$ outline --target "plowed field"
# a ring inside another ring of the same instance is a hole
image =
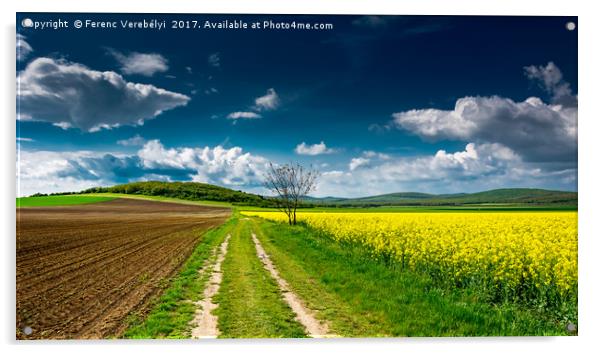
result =
[[[118,199],[110,201],[85,205],[26,208],[17,209],[16,300],[17,339],[99,338],[117,336],[125,329],[131,313],[144,313],[153,298],[188,257],[204,232],[209,228],[222,224],[230,215],[230,209],[128,199]],[[22,333],[26,327],[32,328],[29,335]]]

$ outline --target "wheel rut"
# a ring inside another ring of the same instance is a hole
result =
[[[256,248],[257,256],[259,257],[265,268],[276,282],[281,292],[283,299],[295,314],[297,321],[301,323],[310,337],[315,338],[338,337],[329,333],[328,323],[319,321],[315,316],[315,312],[307,307],[303,302],[291,289],[288,283],[280,275],[278,271],[261,244],[256,235],[252,232],[252,238]]]
[[[211,274],[203,293],[203,299],[194,303],[197,307],[194,318],[191,323],[193,327],[191,334],[192,339],[215,338],[220,334],[217,324],[219,319],[211,312],[219,306],[213,302],[213,297],[218,293],[222,279],[221,267],[227,253],[230,236],[229,234],[219,247],[216,259],[212,266],[208,264],[201,270],[203,274],[207,271],[211,271]]]

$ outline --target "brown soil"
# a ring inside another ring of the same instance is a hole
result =
[[[271,260],[265,251],[256,235],[252,233],[252,238],[255,245],[257,254],[266,269],[278,284],[283,298],[289,306],[296,316],[296,320],[304,326],[307,333],[310,337],[317,338],[337,337],[335,335],[329,334],[328,323],[317,320],[313,311],[306,306],[290,288],[289,284],[282,278]]]
[[[117,199],[110,201],[87,205],[23,208],[17,209],[16,300],[16,333],[18,339],[102,338],[119,336],[125,330],[129,319],[145,314],[151,301],[168,283],[169,278],[180,268],[207,229],[222,224],[230,214],[230,209],[129,199]],[[25,328],[32,328],[29,335],[24,334]]]

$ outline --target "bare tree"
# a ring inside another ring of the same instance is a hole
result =
[[[319,175],[318,171],[311,168],[306,169],[298,163],[293,164],[275,165],[271,163],[268,171],[264,185],[275,194],[279,209],[286,214],[290,225],[297,224],[296,212],[298,207],[301,203],[303,198],[316,188],[316,182]]]

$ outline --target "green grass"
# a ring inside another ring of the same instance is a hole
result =
[[[193,319],[196,308],[193,302],[202,299],[202,294],[209,275],[201,276],[198,271],[206,260],[210,257],[212,249],[218,246],[235,225],[235,220],[231,219],[220,227],[212,229],[205,233],[190,257],[186,262],[178,275],[167,283],[165,292],[160,296],[152,306],[150,313],[131,313],[128,319],[129,326],[123,337],[128,338],[189,338],[191,329],[189,323]]]
[[[547,316],[514,304],[491,304],[480,294],[467,289],[444,289],[439,287],[427,276],[397,269],[378,259],[371,259],[364,249],[358,246],[342,245],[324,237],[303,226],[289,226],[252,218],[257,235],[283,277],[310,308],[316,309],[319,318],[329,320],[334,333],[344,336],[359,337],[376,336],[499,336],[548,335],[565,335],[564,325]]]
[[[222,266],[223,277],[220,289],[214,300],[220,306],[213,312],[218,318],[218,326],[222,337],[250,338],[269,337],[305,337],[304,329],[295,319],[294,314],[283,300],[278,287],[257,256],[251,233],[255,233],[282,276],[308,307],[316,312],[317,318],[329,322],[332,333],[347,337],[418,336],[490,336],[565,335],[564,322],[555,321],[550,315],[515,304],[493,304],[482,294],[468,288],[442,288],[427,276],[398,269],[382,260],[371,258],[362,246],[342,245],[302,225],[293,227],[256,218],[243,218],[235,211],[230,220],[224,225],[206,233],[179,274],[167,283],[165,292],[157,299],[149,313],[132,313],[128,319],[130,325],[123,338],[186,338],[190,336],[190,324],[196,308],[193,302],[200,300],[210,274],[200,275],[198,270],[216,247],[230,234],[228,252]]]
[[[194,205],[232,208],[232,204],[227,202],[204,200],[196,201],[167,197],[160,196],[142,195],[122,194],[116,193],[99,193],[97,194],[87,194],[101,197],[124,198],[156,201],[169,202]],[[85,196],[78,196],[81,197],[87,197]]]
[[[278,286],[258,258],[251,236],[250,221],[240,220],[238,224],[232,231],[227,255],[222,265],[223,278],[220,289],[214,300],[219,306],[213,313],[218,316],[218,326],[221,333],[220,337],[254,338],[265,337],[305,337],[304,329],[295,319],[295,315],[282,299]]]
[[[80,195],[63,195],[59,196],[50,196],[28,197],[16,198],[16,207],[32,207],[55,206],[74,205],[94,203],[108,201],[115,199],[115,197],[110,195],[104,196],[99,196],[95,195],[91,196],[87,195],[86,196]]]

